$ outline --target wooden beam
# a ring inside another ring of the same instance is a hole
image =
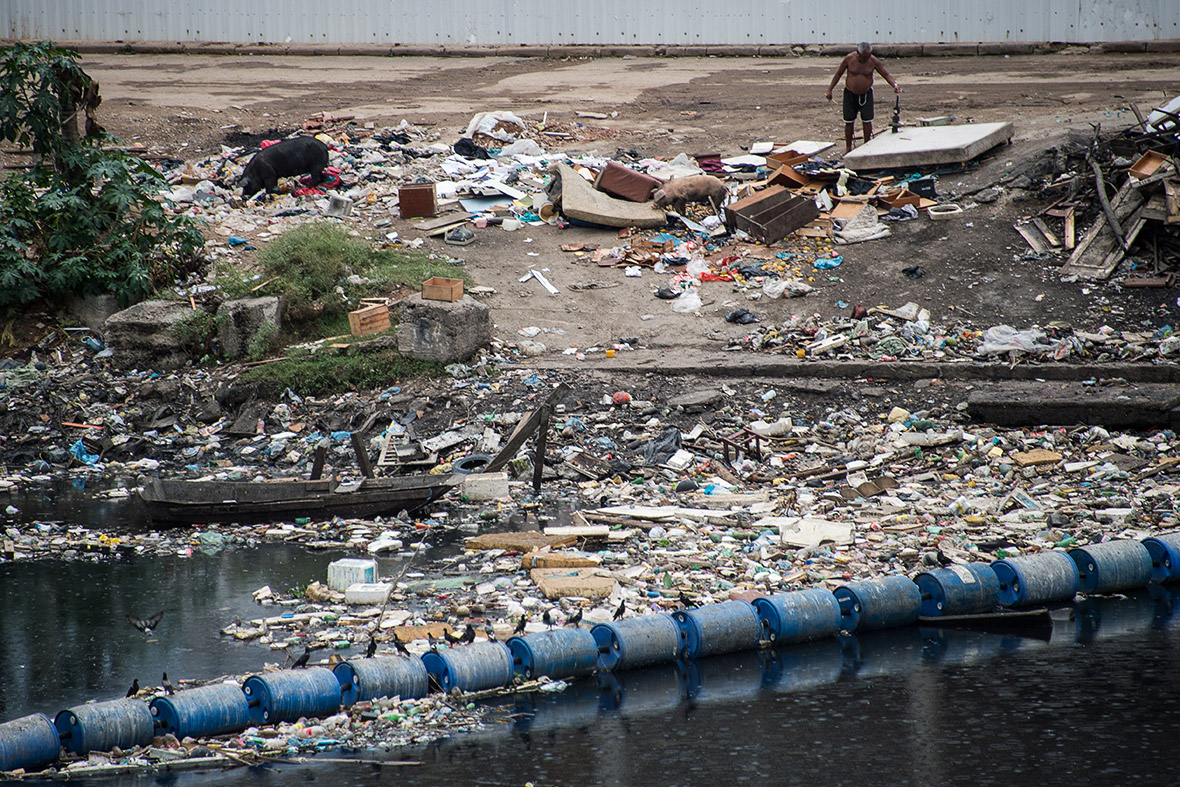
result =
[[[366,478],[373,478],[374,475],[370,459],[362,437],[357,431],[350,434],[351,441],[362,475]]]
[[[1052,247],[1059,247],[1063,244],[1040,217],[1033,217],[1032,222],[1037,229],[1041,231]]]

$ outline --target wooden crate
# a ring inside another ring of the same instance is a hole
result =
[[[811,197],[796,197],[790,191],[779,186],[772,187],[725,207],[728,222],[765,244],[770,244],[785,237],[794,231],[809,224],[819,216],[819,211]]]
[[[400,215],[402,219],[415,218],[432,218],[438,213],[436,183],[402,185],[398,191]]]
[[[1166,155],[1153,151],[1148,151],[1141,156],[1129,170],[1130,176],[1138,180],[1146,179],[1152,175],[1168,160]]]
[[[453,302],[463,298],[463,280],[440,277],[431,277],[422,283],[421,295],[422,299]]]
[[[362,336],[383,332],[390,329],[390,319],[388,305],[378,304],[351,311],[348,315],[351,335]]]

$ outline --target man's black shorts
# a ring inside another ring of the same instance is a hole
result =
[[[852,123],[856,121],[858,114],[863,122],[871,122],[874,118],[873,92],[871,87],[864,95],[857,95],[845,88],[843,94],[843,119],[845,123]]]

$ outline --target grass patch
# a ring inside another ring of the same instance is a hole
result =
[[[417,360],[405,357],[390,348],[351,355],[319,353],[301,355],[245,369],[239,377],[240,381],[258,385],[258,395],[264,398],[276,398],[282,395],[288,387],[301,396],[318,396],[356,389],[372,390],[385,388],[407,378],[438,377],[444,375],[444,364]]]

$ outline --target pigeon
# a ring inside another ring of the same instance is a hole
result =
[[[401,654],[409,656],[410,654],[404,643],[400,640],[395,631],[393,640],[396,651]]]
[[[140,689],[137,677],[133,681],[133,682],[125,695],[126,698],[130,698],[134,697],[138,694]]]
[[[550,610],[546,609],[543,614],[542,618],[542,622],[551,629],[553,627],[554,623],[551,616]]]
[[[374,634],[370,638],[365,654],[365,658],[371,658],[375,655],[377,648],[377,641]]]
[[[472,624],[468,623],[464,632],[458,640],[464,644],[470,644],[476,639],[476,631]]]
[[[496,633],[493,625],[490,620],[485,622],[484,631],[486,636],[489,641],[497,641]]]
[[[308,663],[310,657],[311,651],[310,647],[305,646],[304,652],[297,658],[292,666],[292,669],[305,668]]]
[[[625,600],[621,600],[613,615],[613,620],[617,620],[622,619],[624,615],[626,610],[625,604]]]
[[[575,627],[579,627],[583,617],[583,610],[579,607],[573,614],[569,616],[566,622],[567,625],[574,625]]]
[[[428,633],[427,636],[429,647],[430,652],[438,652],[438,642],[433,636]]]
[[[167,695],[171,695],[175,693],[174,687],[169,680],[166,672],[164,672],[162,678],[162,687]]]
[[[444,640],[450,645],[454,645],[458,644],[463,641],[460,637],[456,637],[450,634],[450,632],[444,629],[443,636]]]
[[[696,602],[685,594],[684,591],[679,591],[679,603],[686,609],[693,608],[697,606]]]
[[[130,614],[126,614],[126,618],[130,624],[146,634],[151,634],[153,630],[160,622],[164,613],[161,611],[145,619],[140,619]]]
[[[527,620],[527,616],[522,615],[518,621],[513,631],[514,635],[520,635],[524,633]]]

